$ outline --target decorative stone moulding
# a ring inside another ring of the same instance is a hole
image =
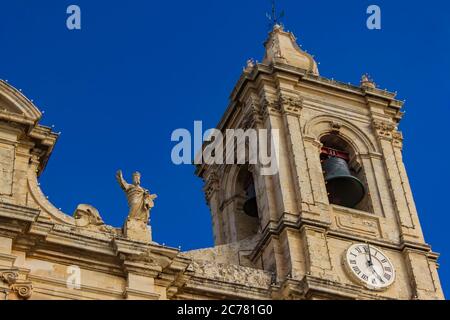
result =
[[[0,269],[0,278],[5,284],[9,285],[9,289],[17,294],[20,298],[25,299],[29,299],[33,293],[33,289],[32,282],[24,280],[19,280],[19,271],[16,267],[11,269]]]

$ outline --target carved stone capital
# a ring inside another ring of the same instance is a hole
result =
[[[377,120],[372,121],[372,125],[377,134],[380,138],[391,139],[392,139],[392,135],[395,130],[396,130],[396,126],[393,124],[388,122]]]
[[[10,285],[15,283],[17,281],[19,274],[18,270],[16,269],[0,269],[0,279],[4,282]]]
[[[254,113],[251,109],[242,119],[240,126],[243,130],[247,130],[251,128],[254,128],[256,122],[256,118]]]
[[[281,111],[280,104],[278,101],[270,101],[266,98],[265,97],[262,103],[262,116],[263,120],[267,119],[269,115],[279,115]]]
[[[27,299],[31,297],[33,290],[32,282],[24,280],[19,280],[19,271],[16,267],[11,269],[0,269],[0,280],[9,285],[9,289],[13,292],[17,293],[18,296],[23,299]]]
[[[245,113],[243,116],[239,127],[245,130],[252,128],[256,128],[258,124],[261,124],[262,120],[261,113],[261,109],[259,105],[259,104],[255,98],[250,98],[246,103],[245,109]]]
[[[403,136],[401,132],[397,130],[397,128],[395,124],[384,121],[376,120],[374,120],[372,124],[372,125],[376,132],[379,138],[385,139],[391,141],[395,147],[401,148],[403,144]]]
[[[289,113],[299,115],[303,107],[303,99],[302,99],[298,97],[293,97],[284,95],[280,95],[279,98],[280,109],[285,113]]]
[[[33,287],[31,282],[29,281],[19,281],[12,285],[11,286],[11,290],[18,294],[18,296],[22,298],[23,299],[29,299],[31,296],[33,292]]]
[[[393,144],[395,147],[402,148],[403,146],[403,136],[402,132],[398,131],[394,131],[392,135],[393,140]]]
[[[206,200],[209,203],[214,193],[220,190],[220,185],[218,176],[216,172],[212,172],[208,177],[205,182],[204,189]]]

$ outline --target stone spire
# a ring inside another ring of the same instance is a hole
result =
[[[282,63],[299,68],[303,69],[315,75],[319,75],[317,64],[311,55],[302,50],[298,45],[296,41],[296,37],[290,32],[286,32],[280,24],[275,24],[272,31],[270,32],[268,40],[265,43],[266,53],[263,62],[265,64]]]

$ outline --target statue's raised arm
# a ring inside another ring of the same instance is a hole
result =
[[[125,180],[123,177],[122,171],[120,170],[118,170],[116,174],[116,178],[118,182],[122,189],[126,191],[129,187],[130,186]]]

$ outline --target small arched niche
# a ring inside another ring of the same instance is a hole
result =
[[[322,148],[320,157],[324,174],[324,179],[327,186],[328,197],[331,204],[343,206],[371,213],[373,213],[373,208],[370,197],[370,193],[367,186],[367,181],[363,166],[362,166],[354,149],[345,139],[337,134],[331,133],[321,137]]]

